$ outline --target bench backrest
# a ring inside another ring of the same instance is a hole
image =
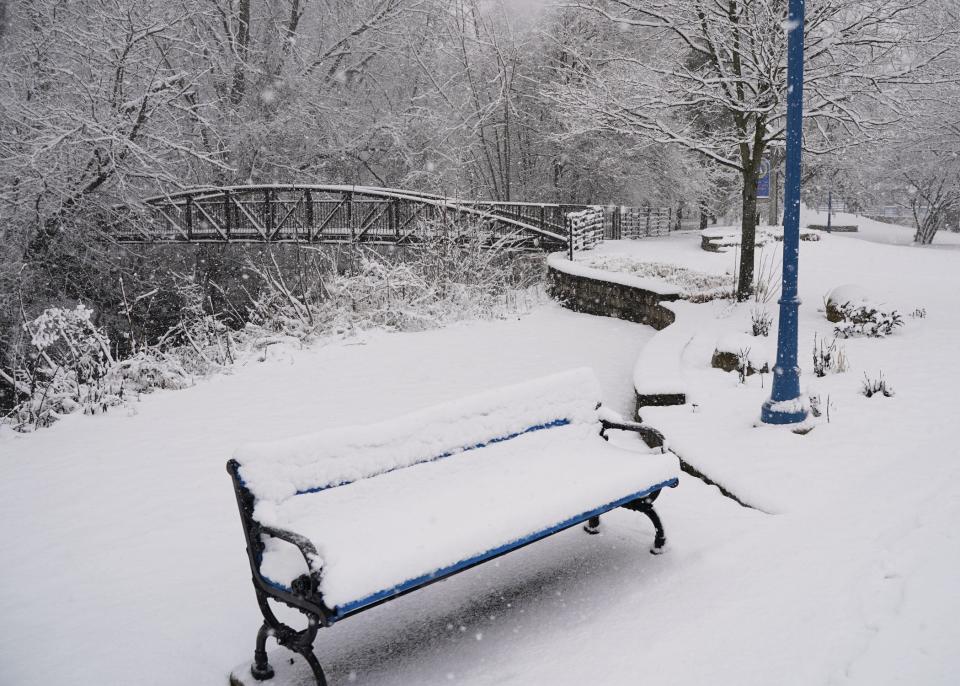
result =
[[[445,404],[424,409],[381,423],[332,429],[270,442],[249,443],[236,450],[234,457],[240,464],[239,473],[246,487],[258,500],[278,502],[294,495],[338,486],[375,475],[516,437],[524,433],[572,424],[596,423],[600,396],[599,383],[590,368],[582,368],[470,396]]]

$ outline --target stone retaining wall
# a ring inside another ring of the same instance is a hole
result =
[[[575,311],[602,316],[608,316],[649,325],[659,331],[673,323],[675,316],[673,312],[661,306],[659,302],[676,300],[680,297],[675,294],[661,294],[647,290],[560,271],[552,266],[548,266],[548,293],[566,307]]]

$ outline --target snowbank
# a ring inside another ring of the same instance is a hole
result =
[[[676,318],[673,324],[658,332],[643,349],[635,365],[633,375],[634,388],[638,396],[671,395],[687,395],[689,390],[681,365],[681,357],[684,349],[696,333],[696,326],[691,318],[683,315],[689,312],[690,305],[686,303],[663,304],[674,312]]]

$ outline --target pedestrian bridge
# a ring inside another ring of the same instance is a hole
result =
[[[483,201],[469,201],[406,190],[354,185],[285,185],[274,184],[221,187],[202,187],[147,198],[142,213],[120,207],[120,217],[110,227],[112,237],[122,243],[166,242],[200,242],[350,244],[413,244],[441,235],[448,235],[455,221],[461,235],[465,227],[474,227],[492,240],[508,241],[520,247],[556,250],[568,247],[571,240],[567,214],[588,209],[586,205]]]

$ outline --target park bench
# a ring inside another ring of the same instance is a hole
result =
[[[258,634],[250,674],[257,680],[268,680],[275,674],[267,659],[266,641],[269,636],[307,661],[319,686],[327,682],[311,647],[318,629],[578,524],[595,534],[602,514],[621,506],[647,515],[656,529],[652,552],[660,552],[666,543],[663,527],[652,505],[661,489],[678,485],[678,459],[663,450],[663,437],[650,427],[617,419],[600,408],[598,383],[590,369],[578,369],[463,399],[377,424],[332,430],[239,448],[227,466],[234,484],[256,596],[264,620]],[[306,615],[306,628],[297,631],[279,620],[267,600],[278,601]],[[634,431],[657,450],[618,444],[607,441],[609,430]]]

